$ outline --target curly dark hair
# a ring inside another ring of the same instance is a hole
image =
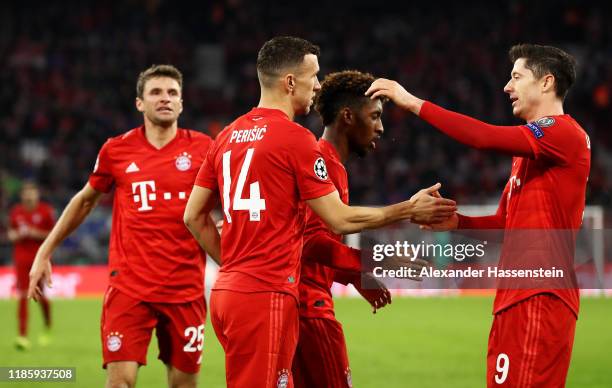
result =
[[[321,89],[316,95],[314,103],[315,110],[322,116],[323,125],[328,125],[334,122],[339,112],[342,108],[347,107],[354,109],[358,109],[370,99],[364,95],[376,78],[371,74],[353,70],[346,70],[344,71],[331,73],[327,75],[321,84]]]
[[[304,39],[290,36],[279,36],[266,41],[258,53],[257,64],[256,64],[258,76],[262,85],[267,86],[270,84],[272,78],[280,76],[282,71],[288,68],[296,66],[302,63],[305,55],[309,54],[320,55],[320,48],[316,45]]]
[[[559,98],[564,99],[576,78],[576,61],[570,54],[556,47],[532,44],[519,44],[511,47],[509,51],[509,58],[513,63],[520,58],[525,58],[525,67],[532,71],[535,77],[539,79],[547,74],[552,74],[555,79],[555,88],[556,94]]]

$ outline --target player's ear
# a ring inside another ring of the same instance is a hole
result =
[[[284,85],[285,89],[289,94],[294,95],[296,82],[295,75],[291,73],[288,74],[284,76]]]
[[[555,79],[554,75],[550,74],[547,74],[542,77],[541,83],[542,87],[542,91],[546,93],[547,92],[554,92],[555,86]]]
[[[345,107],[341,109],[340,114],[340,115],[342,119],[345,123],[350,125],[351,124],[354,122],[354,115],[350,108],[346,107]]]
[[[142,99],[141,99],[138,97],[136,97],[135,102],[136,107],[139,112],[144,112],[144,105]]]

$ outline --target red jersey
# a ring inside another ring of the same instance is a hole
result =
[[[300,206],[301,201],[317,198],[332,193],[335,189],[328,177],[326,167],[314,135],[305,128],[291,121],[282,111],[274,109],[256,108],[238,118],[219,134],[196,179],[196,185],[220,192],[225,218],[222,236],[222,266],[213,289],[246,292],[274,291],[288,293],[298,298],[297,286],[300,273],[300,261],[305,223],[303,210]]]
[[[10,229],[20,230],[34,228],[43,231],[49,231],[53,228],[54,222],[54,209],[48,204],[40,201],[36,208],[29,212],[23,205],[19,204],[15,205],[10,211],[9,218]],[[22,263],[33,263],[36,254],[43,240],[28,238],[24,238],[14,243],[13,253],[14,261]]]
[[[330,289],[338,271],[310,260],[303,259],[302,264],[299,288],[300,316],[310,318],[331,318],[335,316],[332,296]],[[341,199],[345,204],[349,203],[348,179],[346,170],[334,146],[324,139],[320,139],[318,143],[326,163],[329,176],[340,195]],[[306,218],[307,222],[304,237],[304,250],[302,256],[304,258],[310,256],[309,247],[309,240],[315,239],[321,234],[329,236],[339,242],[342,241],[342,236],[332,233],[322,219],[306,205]]]
[[[212,141],[208,136],[192,130],[178,129],[175,138],[162,148],[157,149],[146,139],[143,126],[131,130],[122,135],[109,139],[101,148],[94,170],[89,179],[90,184],[96,191],[109,192],[115,186],[112,227],[109,251],[109,267],[110,285],[137,299],[149,302],[168,302],[175,303],[191,301],[202,297],[204,292],[204,273],[206,256],[183,223],[182,218],[195,178]]]

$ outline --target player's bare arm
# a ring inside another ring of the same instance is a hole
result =
[[[210,211],[213,209],[215,202],[213,198],[213,192],[209,189],[198,186],[194,186],[186,206],[184,217],[185,224],[200,246],[203,249],[210,255],[217,264],[221,265],[221,256],[220,235],[216,224],[210,215]]]
[[[90,212],[97,204],[102,194],[94,189],[87,183],[70,201],[64,210],[57,222],[44,241],[37,253],[30,272],[30,283],[28,291],[28,297],[38,300],[42,294],[42,290],[38,286],[39,281],[43,280],[48,286],[51,286],[51,264],[50,259],[53,252],[85,219]]]
[[[314,199],[306,201],[313,211],[318,214],[335,234],[346,234],[358,232],[364,229],[378,228],[402,220],[409,220],[414,223],[423,224],[428,224],[441,222],[454,214],[456,210],[456,204],[453,200],[442,198],[437,198],[431,195],[441,187],[440,183],[420,191],[408,200],[400,203],[379,208],[348,206],[343,203],[336,192]]]

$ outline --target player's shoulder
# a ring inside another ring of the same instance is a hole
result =
[[[54,209],[52,205],[48,202],[44,201],[40,201],[39,204],[40,208],[46,210],[50,210]]]
[[[303,126],[298,123],[292,121],[288,121],[286,126],[281,133],[288,143],[301,145],[308,144],[315,145],[318,147],[316,136],[307,128]]]
[[[116,147],[120,147],[137,141],[141,127],[137,127],[129,130],[123,133],[116,136],[110,137],[107,139],[103,146],[103,148],[111,149]]]
[[[552,139],[571,141],[574,139],[583,137],[586,133],[584,130],[570,115],[565,114],[563,115],[546,116],[526,124],[524,125],[532,133],[535,138],[539,140],[543,138],[547,135],[552,136]]]
[[[563,114],[565,115],[555,116],[558,120],[559,125],[568,128],[568,130],[571,130],[581,134],[586,133],[584,129],[572,116],[568,114]]]
[[[200,145],[208,145],[212,142],[212,138],[206,134],[202,132],[192,129],[177,128],[181,137],[189,140],[190,142],[199,144]]]
[[[53,215],[55,211],[53,207],[50,203],[44,201],[40,201],[39,204],[39,211],[48,215]]]
[[[24,212],[23,211],[23,205],[19,204],[21,203],[15,203],[9,210],[9,217],[13,218],[20,213]]]
[[[546,116],[534,121],[527,124],[530,127],[536,127],[543,131],[557,130],[572,131],[580,131],[584,132],[581,126],[568,114],[560,115]]]

